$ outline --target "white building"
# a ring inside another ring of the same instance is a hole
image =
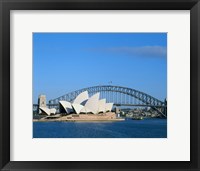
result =
[[[60,101],[59,103],[61,107],[66,111],[64,112],[68,114],[70,113],[74,113],[78,114],[83,113],[90,113],[97,114],[101,112],[107,112],[112,110],[113,104],[114,103],[106,103],[106,99],[99,99],[100,95],[100,93],[97,93],[90,97],[89,98],[88,93],[89,92],[85,91],[81,93],[75,98],[75,99],[72,103],[65,101]]]
[[[64,109],[64,111],[68,114],[74,111],[73,110],[71,103],[66,101],[59,101],[60,105],[60,110]]]
[[[50,108],[44,107],[39,107],[39,108],[42,112],[43,113],[47,115],[55,114],[56,113],[56,109],[54,108],[48,109]]]

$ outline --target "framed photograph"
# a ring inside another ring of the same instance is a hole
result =
[[[129,170],[200,170],[199,113],[198,103],[199,93],[199,30],[200,4],[198,0],[194,1],[137,1],[133,0],[124,2],[115,0],[109,0],[105,2],[96,0],[92,1],[46,0],[9,0],[0,2],[0,16],[1,80],[1,110],[0,114],[1,128],[0,134],[1,138],[1,170]]]
[[[33,120],[33,138],[167,138],[167,102],[166,97],[167,93],[166,89],[167,85],[167,33],[69,33],[48,33],[33,33],[33,105],[34,109]],[[150,95],[129,87],[134,87],[134,85],[150,92],[154,91],[161,100]],[[62,90],[64,84],[64,92],[75,89],[76,85],[78,85],[75,91],[69,92],[57,98],[49,100],[48,96],[52,97]],[[155,73],[159,73],[155,81]],[[130,78],[133,82],[129,83]],[[52,92],[51,94],[46,92]]]

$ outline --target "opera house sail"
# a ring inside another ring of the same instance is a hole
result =
[[[91,113],[95,114],[99,113],[98,112],[99,99],[100,93],[97,93],[95,94],[91,97],[89,98],[85,105],[86,109],[89,109]]]
[[[73,112],[73,110],[70,102],[64,101],[59,101],[60,107],[60,112],[69,114],[69,113]]]
[[[78,104],[84,105],[89,98],[88,92],[87,91],[83,91],[85,92],[80,93],[75,99],[73,102],[73,103]]]
[[[50,108],[45,107],[41,107],[39,108],[42,112],[42,114],[51,115],[51,114],[55,114],[56,113],[56,109],[54,108],[48,109]]]
[[[100,101],[99,99],[98,110],[99,114],[100,112],[104,112],[102,113],[106,112],[106,99],[101,99]]]

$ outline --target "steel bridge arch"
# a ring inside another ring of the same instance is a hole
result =
[[[49,103],[52,104],[58,104],[58,103],[60,100],[73,101],[76,97],[79,94],[85,91],[88,91],[89,94],[93,94],[99,92],[103,92],[107,91],[112,92],[117,92],[128,95],[137,99],[144,103],[144,104],[152,106],[165,106],[165,102],[163,102],[160,100],[143,92],[130,88],[120,86],[108,85],[103,85],[99,86],[94,86],[85,88],[68,93],[55,99],[49,100]]]

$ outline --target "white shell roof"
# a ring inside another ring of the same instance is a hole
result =
[[[98,112],[105,112],[106,108],[106,104],[105,106],[106,102],[106,99],[103,99],[99,100],[98,108]]]
[[[85,113],[90,113],[91,111],[91,110],[84,106],[81,110],[80,112]]]
[[[113,103],[106,103],[105,105],[106,111],[111,111],[113,106]]]
[[[80,104],[85,101],[88,100],[89,96],[88,95],[88,91],[83,91],[85,92],[80,93],[75,99],[73,102],[73,103],[78,104]]]
[[[55,114],[56,113],[56,109],[55,108],[51,108],[50,110],[50,114]]]
[[[89,99],[88,92],[89,91],[84,91],[77,96],[72,104],[70,102],[64,101],[59,101],[59,102],[68,114],[69,113],[73,111],[78,114],[82,113],[80,112],[86,113],[90,113],[96,114],[100,112],[104,112],[111,111],[113,106],[113,103],[106,103],[106,99],[103,99],[99,100],[100,94],[101,93],[97,93],[92,96]],[[56,109],[54,110],[49,109],[47,108],[41,107],[41,110],[47,114],[49,115],[52,113],[56,113]],[[84,102],[85,104],[82,103]]]
[[[50,109],[45,107],[41,107],[38,109],[43,110],[41,111],[48,115],[50,115]]]
[[[45,107],[41,107],[38,109],[43,110],[41,111],[47,114],[47,115],[54,114],[56,113],[56,109],[54,108],[48,109],[50,108]]]
[[[70,102],[66,101],[59,101],[59,102],[65,110],[67,114],[68,113],[69,113],[73,110]]]
[[[83,105],[73,103],[72,106],[77,114],[79,114],[84,107]]]
[[[94,114],[98,113],[98,106],[100,93],[97,93],[95,94],[91,97],[89,98],[85,105],[86,108],[89,109],[90,109],[90,111]]]

